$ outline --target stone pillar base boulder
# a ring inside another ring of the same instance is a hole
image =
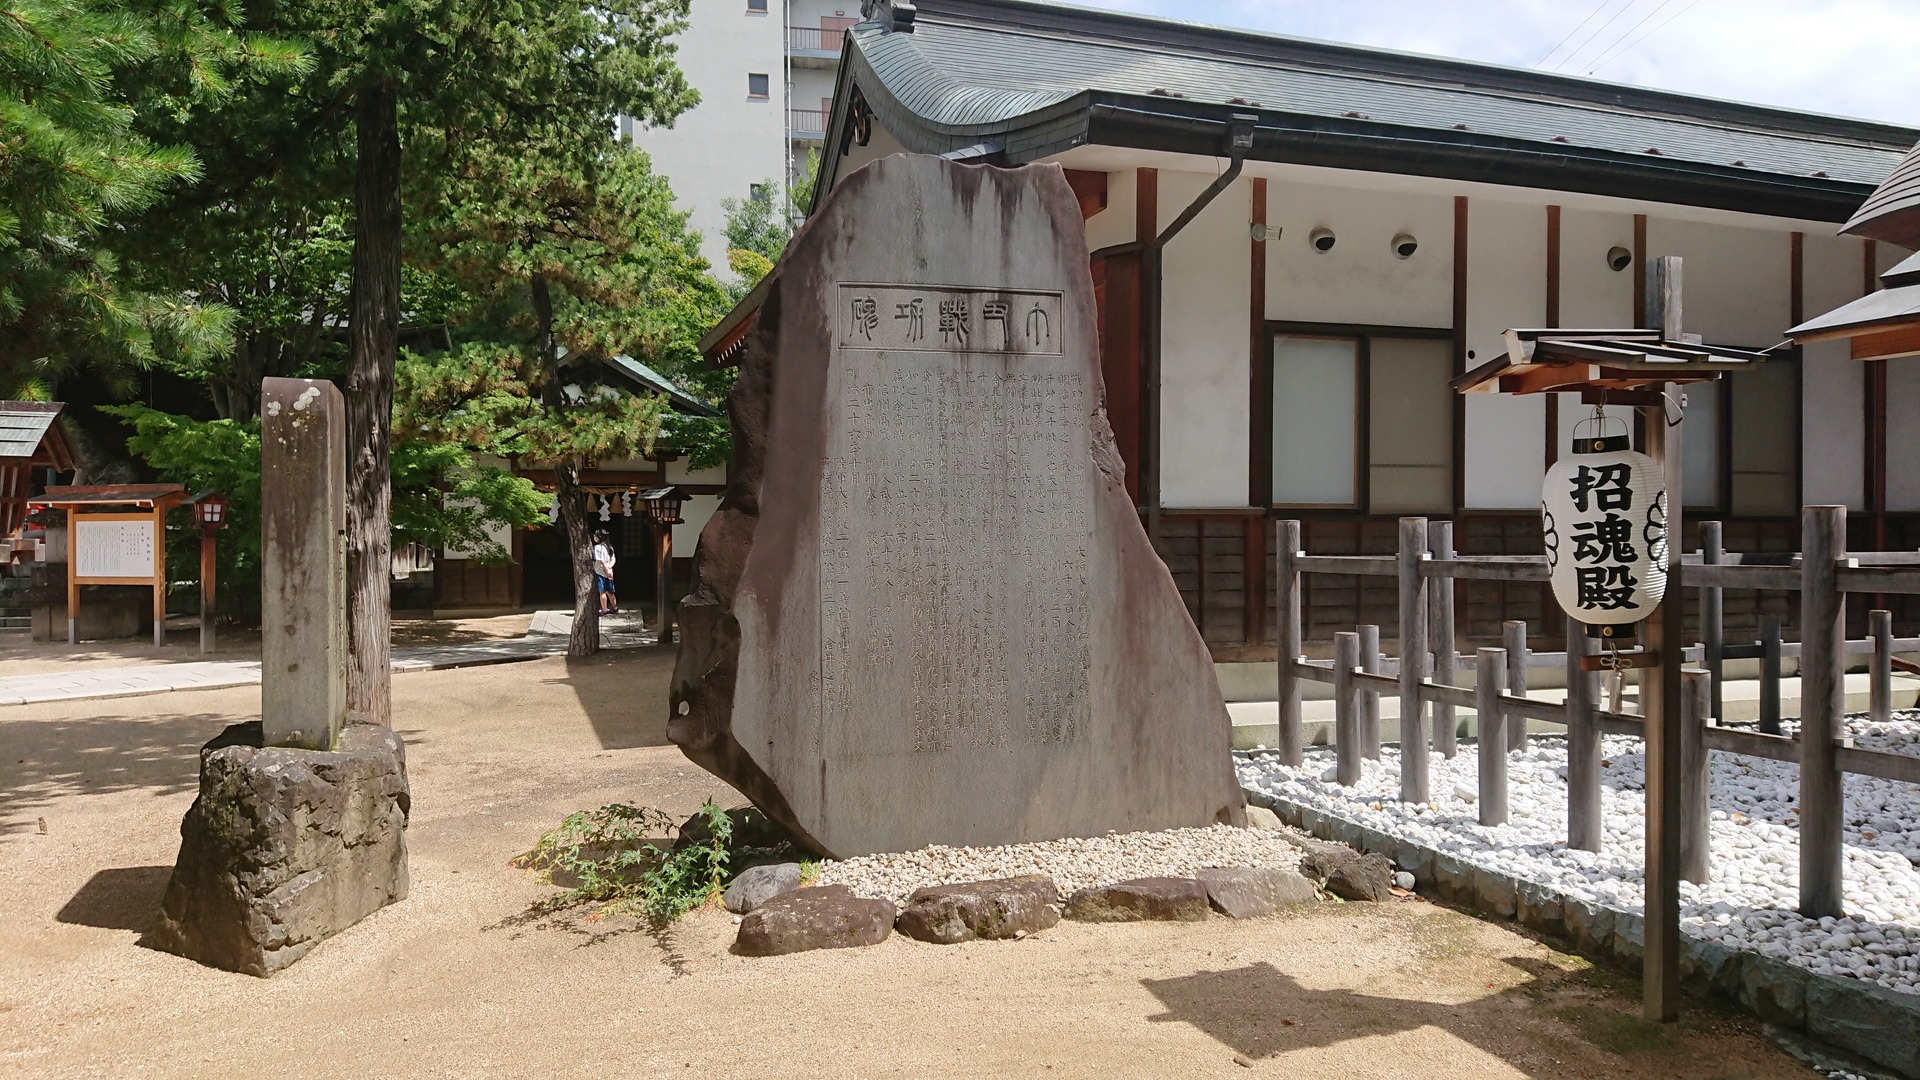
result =
[[[264,977],[292,964],[320,942],[408,894],[405,833],[410,805],[402,739],[387,727],[354,724],[343,729],[332,752],[261,747],[261,723],[234,724],[202,748],[199,795],[181,824],[182,846],[164,897],[159,923],[145,944],[222,969]]]

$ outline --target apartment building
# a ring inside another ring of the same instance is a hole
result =
[[[792,178],[823,143],[826,120],[832,105],[836,72],[847,31],[860,20],[860,0],[694,0],[690,28],[678,38],[680,66],[702,97],[699,105],[678,119],[673,128],[654,128],[623,120],[623,132],[652,156],[655,170],[668,178],[681,205],[692,212],[692,224],[704,237],[703,253],[723,274],[726,266],[723,199],[747,197],[756,185]]]

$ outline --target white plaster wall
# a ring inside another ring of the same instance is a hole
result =
[[[1790,324],[1791,263],[1789,230],[1680,220],[1650,214],[1647,230],[1647,253],[1650,261],[1667,255],[1683,258],[1683,328],[1711,343],[1762,348],[1777,344]]]
[[[1812,343],[1802,347],[1802,499],[1810,505],[1845,505],[1857,511],[1865,508],[1864,365],[1851,359],[1846,341]],[[1803,299],[1805,316],[1810,319],[1862,295],[1864,241],[1832,235],[1831,226],[1808,230],[1803,241]]]
[[[727,479],[725,465],[700,470],[690,469],[688,459],[679,458],[666,463],[665,472],[667,482],[671,484],[725,484]]]
[[[1560,326],[1568,328],[1618,328],[1634,326],[1638,315],[1633,309],[1634,281],[1642,269],[1636,265],[1616,272],[1606,263],[1609,250],[1616,246],[1633,250],[1633,217],[1631,213],[1564,207],[1561,219],[1561,281]]]
[[[1394,192],[1331,186],[1276,177],[1268,182],[1268,222],[1282,227],[1282,237],[1267,244],[1267,318],[1302,322],[1450,327],[1452,314],[1453,199],[1443,194]],[[1403,231],[1420,241],[1416,254],[1406,260],[1394,256],[1390,240]],[[1308,235],[1319,226],[1334,230],[1337,239],[1333,250],[1321,254],[1310,246]]]
[[[1474,199],[1470,201],[1467,271],[1467,336],[1469,368],[1505,353],[1502,335],[1506,329],[1540,327],[1545,321],[1546,213],[1543,203]],[[1466,398],[1465,497],[1467,509],[1530,509],[1538,506],[1545,465],[1545,398],[1539,394],[1522,397],[1476,394]]]
[[[647,128],[624,124],[636,144],[651,155],[655,171],[668,178],[679,206],[691,211],[691,225],[702,234],[702,252],[719,275],[728,278],[722,199],[747,197],[750,184],[781,178],[787,167],[786,111],[785,0],[771,0],[768,13],[747,13],[744,0],[700,0],[693,5],[689,29],[677,38],[677,62],[701,97],[700,104],[677,119],[673,128]],[[769,75],[769,98],[748,100],[748,73]]]
[[[1091,251],[1135,241],[1135,214],[1138,171],[1130,169],[1107,173],[1107,207],[1086,221],[1088,251]]]
[[[1246,507],[1249,490],[1249,334],[1251,182],[1243,177],[1230,186],[1162,250],[1161,403],[1161,497],[1164,507]],[[1160,172],[1158,179],[1158,221],[1169,224],[1215,179],[1211,174]]]
[[[683,522],[673,527],[672,543],[676,558],[693,556],[701,531],[718,508],[721,499],[721,495],[692,495],[683,503],[682,514]]]

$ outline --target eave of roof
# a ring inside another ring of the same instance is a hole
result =
[[[1865,201],[1847,222],[1842,231],[1911,248],[1920,248],[1920,142],[1907,155]]]
[[[912,152],[943,153],[984,141],[998,142],[1008,165],[1041,158],[1087,143],[1210,155],[1221,154],[1225,121],[1235,112],[1261,115],[1252,159],[1538,187],[1820,220],[1844,221],[1920,133],[1910,129],[1457,61],[1020,0],[925,0],[913,34],[896,34],[871,21],[853,29],[842,62],[827,147],[843,146],[850,87],[857,85],[880,123]],[[828,154],[826,190],[836,178],[839,154]],[[1370,113],[1332,107],[1363,97]],[[1153,94],[1157,87],[1192,96]]]

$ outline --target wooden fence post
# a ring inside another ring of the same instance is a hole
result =
[[[1420,686],[1428,671],[1428,629],[1430,617],[1426,581],[1422,574],[1428,543],[1427,520],[1416,516],[1399,520],[1398,565],[1398,614],[1400,645],[1399,702],[1401,762],[1401,801],[1418,804],[1428,801],[1428,744]]]
[[[1343,786],[1354,786],[1361,777],[1361,758],[1359,743],[1359,721],[1355,698],[1356,686],[1353,674],[1359,663],[1360,647],[1359,635],[1355,632],[1337,632],[1334,639],[1333,684],[1335,703],[1336,781]]]
[[[1892,683],[1892,614],[1889,610],[1877,609],[1869,612],[1869,636],[1874,645],[1870,665],[1870,717],[1874,722],[1885,723],[1891,719]]]
[[[1711,677],[1711,715],[1716,722],[1724,718],[1724,608],[1722,587],[1710,586],[1699,589],[1704,666]],[[1703,565],[1718,565],[1724,560],[1723,527],[1720,521],[1702,521],[1701,526],[1701,560]]]
[[[1645,878],[1643,972],[1643,1018],[1659,1023],[1677,1019],[1679,995],[1680,902],[1679,898],[1682,686],[1679,674],[1684,643],[1682,603],[1678,594],[1670,596],[1644,622],[1644,648],[1656,658],[1655,666],[1639,669],[1645,752]],[[1669,419],[1666,401],[1677,399],[1682,388],[1668,383],[1663,389],[1662,404],[1642,407],[1645,443],[1641,451],[1661,466],[1665,478],[1667,536],[1665,546],[1667,582],[1677,585],[1684,581],[1680,544],[1684,522],[1684,418]],[[1658,299],[1660,318],[1647,321],[1671,330],[1665,340],[1679,340],[1680,258],[1665,255],[1649,264],[1649,295]]]
[[[1809,918],[1843,915],[1842,848],[1844,786],[1835,761],[1835,742],[1844,734],[1845,594],[1839,591],[1835,563],[1846,554],[1846,508],[1842,506],[1810,506],[1803,509],[1802,584],[1800,779],[1800,913]]]
[[[1483,825],[1498,825],[1508,821],[1508,762],[1503,712],[1499,699],[1506,682],[1507,672],[1507,654],[1503,648],[1483,647],[1477,650],[1476,689],[1476,723],[1478,739],[1478,786],[1479,822]]]
[[[1767,615],[1762,618],[1761,667],[1759,694],[1759,729],[1763,734],[1781,735],[1782,619],[1779,615]]]
[[[1681,794],[1680,879],[1702,885],[1710,881],[1710,792],[1709,761],[1704,735],[1712,704],[1710,672],[1682,671],[1683,690],[1681,716]]]
[[[1582,669],[1581,658],[1593,654],[1593,643],[1581,621],[1569,617],[1567,624],[1566,696],[1568,760],[1568,843],[1571,848],[1599,852],[1602,844],[1601,733],[1595,715],[1598,675]]]
[[[1374,761],[1380,758],[1380,694],[1370,683],[1359,689],[1359,747],[1361,756]],[[1378,675],[1381,665],[1379,625],[1358,625],[1361,671]]]
[[[1303,656],[1300,573],[1295,562],[1301,548],[1301,523],[1297,520],[1281,520],[1276,525],[1276,572],[1274,585],[1277,603],[1278,715],[1277,747],[1282,763],[1290,767],[1300,767],[1303,757],[1303,740],[1300,700],[1300,681],[1292,665]]]
[[[1530,654],[1527,642],[1527,624],[1520,620],[1510,620],[1503,623],[1503,637],[1508,656],[1506,690],[1515,696],[1526,697],[1528,690],[1527,666]],[[1519,716],[1505,717],[1506,744],[1509,749],[1519,749],[1525,746],[1528,740],[1526,717]]]
[[[1455,583],[1451,576],[1429,580],[1429,642],[1433,657],[1433,680],[1442,685],[1455,685],[1457,674],[1457,651],[1454,620]],[[1454,705],[1435,701],[1432,713],[1432,740],[1434,748],[1449,759],[1456,753],[1457,731]],[[1429,527],[1430,548],[1435,559],[1450,560],[1455,557],[1452,522],[1433,522]]]

